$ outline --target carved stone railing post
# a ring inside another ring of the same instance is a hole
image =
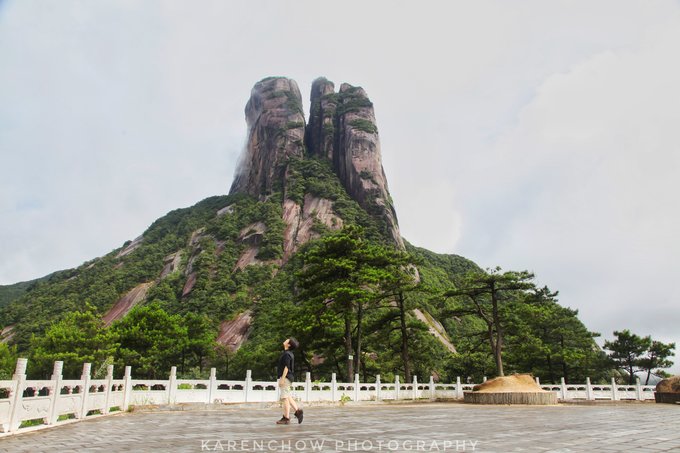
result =
[[[63,379],[62,372],[63,374],[63,361],[55,361],[53,367],[53,372],[51,378],[54,386],[52,394],[50,396],[50,402],[49,415],[45,423],[51,425],[56,423],[58,419],[58,402],[61,392],[61,383]]]
[[[412,378],[411,376],[411,398],[412,400],[416,399],[416,393],[418,390],[418,378],[417,376],[413,376]]]
[[[26,358],[18,358],[16,363],[15,372],[12,378],[15,383],[15,391],[12,400],[8,431],[12,432],[17,430],[21,424],[22,410],[22,401],[26,378],[27,360]]]
[[[113,378],[113,373],[114,365],[107,365],[107,371],[106,378],[107,382],[106,387],[106,393],[104,410],[102,412],[103,414],[107,414],[110,412],[112,392]]]
[[[430,399],[433,400],[435,399],[435,387],[434,378],[431,374],[429,382],[429,387]]]
[[[612,397],[611,395],[612,401],[617,401],[618,399],[618,391],[616,381],[614,377],[612,377],[611,380],[611,391]]]
[[[90,383],[91,363],[84,363],[81,378],[81,385],[83,386],[82,397],[82,402],[80,410],[76,417],[83,420],[86,416],[88,411],[88,405],[89,391]]]
[[[177,383],[177,367],[172,365],[170,373],[168,384],[167,394],[168,404],[172,405],[176,403]]]
[[[564,377],[561,377],[561,381],[560,385],[561,391],[561,398],[563,401],[567,399],[567,388],[566,384],[565,379]]]
[[[636,389],[635,387],[636,395],[636,399],[638,400],[642,400],[643,398],[642,389],[640,379],[639,377],[636,377]]]
[[[208,398],[207,402],[208,404],[212,404],[216,390],[216,368],[211,368],[210,371],[210,377],[208,389]]]
[[[312,384],[311,383],[311,372],[306,372],[305,379],[305,402],[309,402],[310,400],[310,393]]]
[[[121,409],[124,411],[128,411],[130,406],[130,402],[132,394],[132,385],[131,370],[131,366],[125,366],[124,381],[123,407]]]
[[[332,373],[331,382],[331,399],[334,403],[337,399],[337,382],[336,373]]]
[[[462,386],[460,376],[457,376],[456,381],[456,399],[462,399],[464,398]]]
[[[395,375],[395,399],[398,400],[400,399],[400,379],[398,375]]]
[[[591,382],[589,377],[587,377],[586,380],[586,399],[589,400],[593,400],[595,399],[593,393]]]
[[[245,402],[249,402],[249,398],[252,390],[252,373],[251,369],[246,371],[246,376],[244,390],[244,398]],[[278,384],[276,387],[277,387],[278,390]]]
[[[411,399],[418,399],[418,376],[414,375],[413,376],[412,380],[411,378],[411,383],[413,386],[413,394]]]
[[[376,377],[376,399],[377,401],[381,401],[381,381],[380,374],[377,374]]]
[[[355,374],[354,385],[354,390],[355,396],[354,400],[358,402],[359,400],[360,402],[360,381],[359,374],[357,373]]]

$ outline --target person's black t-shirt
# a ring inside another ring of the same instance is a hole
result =
[[[292,383],[294,380],[294,356],[291,351],[285,350],[281,355],[278,362],[278,370],[277,379],[280,379],[285,367],[288,367],[288,371],[286,376]]]

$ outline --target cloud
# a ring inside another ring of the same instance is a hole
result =
[[[484,157],[479,159],[472,173],[485,175],[483,187],[465,178],[472,191],[485,191],[484,198],[463,197],[462,217],[464,231],[458,248],[465,254],[479,257],[484,264],[535,270],[540,281],[561,290],[562,303],[578,309],[589,327],[611,339],[612,331],[626,328],[680,344],[674,286],[676,258],[680,252],[677,232],[680,227],[680,213],[672,207],[680,205],[680,133],[675,125],[680,121],[680,86],[680,65],[674,57],[680,50],[680,16],[676,13],[664,26],[653,29],[635,47],[615,52],[606,51],[575,64],[569,71],[548,77],[537,90],[534,98],[519,114],[516,126],[500,137]],[[494,222],[492,231],[485,222]],[[481,229],[486,235],[475,235]]]

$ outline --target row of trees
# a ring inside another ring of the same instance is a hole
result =
[[[401,353],[406,374],[410,375],[407,316],[408,309],[405,291],[414,288],[416,279],[414,267],[409,267],[409,255],[396,250],[371,243],[363,239],[362,230],[357,227],[349,227],[341,234],[329,235],[314,244],[301,254],[302,268],[297,274],[299,307],[294,321],[295,331],[300,333],[312,344],[317,344],[328,352],[327,337],[322,340],[323,345],[318,341],[328,332],[339,326],[342,333],[347,378],[353,376],[355,370],[361,370],[364,336],[368,327],[370,333],[375,332],[377,326],[391,330],[395,323],[401,334]]]
[[[652,373],[661,376],[665,376],[664,368],[672,367],[673,363],[669,358],[675,349],[675,343],[665,343],[654,340],[649,336],[641,337],[627,330],[614,332],[615,339],[611,341],[605,341],[604,348],[610,351],[609,356],[614,367],[623,371],[628,375],[629,384],[633,384],[634,376],[639,372],[646,373],[645,385],[648,384]]]
[[[556,382],[561,376],[568,380],[588,377],[601,377],[606,371],[606,359],[594,341],[598,334],[587,330],[577,317],[578,311],[560,306],[557,302],[557,293],[546,287],[537,287],[533,280],[535,276],[528,272],[502,272],[499,267],[485,272],[470,272],[460,279],[457,288],[447,291],[444,296],[451,299],[445,314],[457,318],[467,319],[472,327],[466,330],[467,336],[477,343],[472,347],[474,351],[482,351],[485,343],[487,352],[493,357],[494,369],[491,373],[502,377],[505,373],[504,358],[509,362],[512,372],[531,372],[550,382]]]
[[[503,376],[506,370],[504,360],[508,362],[511,372],[531,372],[550,382],[557,382],[561,376],[570,381],[589,377],[600,380],[610,377],[616,368],[625,368],[632,377],[634,371],[646,370],[648,380],[652,372],[663,374],[662,368],[670,367],[673,345],[617,332],[617,343],[605,342],[605,348],[615,350],[608,356],[594,341],[599,334],[588,330],[577,317],[578,311],[560,306],[557,302],[558,293],[536,285],[533,274],[528,272],[503,272],[499,267],[486,271],[474,270],[454,279],[454,287],[443,290],[420,278],[412,255],[364,241],[359,228],[352,227],[322,239],[301,253],[301,270],[297,273],[298,307],[294,332],[304,332],[308,348],[323,349],[325,354],[332,354],[332,348],[341,339],[347,377],[361,369],[366,335],[385,338],[384,331],[396,333],[396,348],[406,381],[411,381],[413,356],[411,349],[412,338],[426,327],[410,315],[416,307],[430,306],[440,319],[445,319],[459,349],[448,362],[455,374],[474,375],[483,369],[485,374]],[[329,335],[334,326],[338,335]],[[629,350],[631,341],[638,349]],[[331,338],[337,339],[335,344],[328,344]]]
[[[401,360],[391,361],[410,383],[414,368],[426,373],[471,376],[478,380],[483,375],[504,375],[503,352],[507,343],[510,371],[531,371],[554,382],[561,376],[578,379],[605,373],[607,359],[592,339],[597,335],[588,331],[578,320],[576,311],[563,308],[556,303],[556,293],[536,286],[530,273],[473,270],[455,279],[454,286],[437,284],[431,279],[419,276],[416,265],[422,265],[409,254],[364,240],[361,228],[349,227],[311,244],[300,253],[295,282],[298,304],[293,306],[290,330],[301,336],[306,349],[333,361],[340,376],[351,378],[356,371],[367,376],[381,371],[370,367],[377,357],[390,353]],[[423,354],[435,355],[433,349],[443,349],[427,332],[430,327],[411,315],[418,308],[426,308],[440,319],[445,319],[447,330],[456,340],[457,354],[440,356],[434,361],[425,360]]]
[[[135,308],[123,318],[107,328],[93,306],[88,305],[84,311],[71,312],[48,328],[43,335],[32,337],[29,355],[29,375],[48,378],[52,371],[53,362],[59,360],[64,362],[63,374],[72,378],[80,376],[83,362],[93,363],[93,376],[104,377],[108,364],[113,364],[116,375],[121,376],[126,365],[132,366],[136,376],[154,378],[167,376],[171,366],[178,366],[180,375],[191,377],[201,375],[207,359],[215,356],[214,342],[216,331],[214,325],[206,316],[193,313],[182,315],[168,313],[159,301]]]

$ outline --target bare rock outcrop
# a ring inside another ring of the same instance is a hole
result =
[[[224,345],[231,353],[236,352],[247,339],[253,319],[251,310],[247,310],[231,320],[221,322],[219,333],[216,340],[218,344]]]
[[[144,300],[148,291],[154,284],[154,282],[147,282],[139,285],[134,288],[116,302],[103,317],[104,324],[107,326],[121,318],[126,314],[136,305],[143,300]]]
[[[262,264],[263,262],[257,258],[259,251],[259,247],[255,245],[251,245],[246,248],[241,254],[237,262],[232,270],[233,273],[237,270],[242,270],[246,267],[250,265]]]
[[[299,204],[292,200],[286,199],[283,204],[283,220],[286,226],[284,232],[283,257],[283,262],[287,262],[296,250],[298,245],[297,238],[300,225],[302,208]]]
[[[14,325],[6,325],[0,332],[0,343],[9,343],[13,338],[15,334],[13,331],[14,327]]]
[[[304,142],[305,123],[300,92],[296,82],[288,78],[272,77],[258,82],[253,88],[245,110],[247,124],[249,129],[247,144],[229,193],[246,193],[258,197],[265,197],[273,192],[278,185],[283,183],[286,162],[291,157],[304,157]]]
[[[170,274],[179,270],[179,268],[181,261],[182,253],[183,252],[179,251],[165,257],[164,262],[164,266],[162,270],[160,275],[160,279],[164,278]]]
[[[185,297],[190,294],[197,281],[197,273],[195,272],[191,272],[187,277],[187,279],[183,288],[182,295],[182,297]]]
[[[297,240],[298,244],[303,244],[319,236],[319,233],[315,231],[315,224],[318,223],[331,230],[337,230],[342,228],[343,224],[343,220],[334,213],[332,201],[327,199],[314,196],[310,194],[305,194],[302,217],[298,231]]]
[[[297,250],[300,246],[307,242],[320,236],[320,234],[316,229],[316,225],[322,225],[331,230],[338,230],[342,228],[344,223],[342,219],[336,215],[333,209],[333,202],[327,199],[318,197],[310,194],[306,194],[302,206],[291,200],[285,200],[283,207],[283,219],[286,225],[284,232],[284,253],[282,262],[285,263]]]
[[[252,244],[256,244],[256,245],[260,243],[263,235],[267,230],[266,226],[263,221],[258,221],[245,227],[240,231],[239,236],[239,240],[245,243]]]
[[[416,318],[428,325],[430,333],[438,339],[442,345],[447,348],[448,351],[455,354],[457,351],[441,323],[435,319],[428,313],[416,308],[414,311]]]
[[[232,204],[230,205],[225,207],[217,211],[216,216],[219,217],[224,216],[222,215],[232,214],[234,211],[234,205]]]
[[[135,250],[140,247],[143,241],[143,236],[139,236],[132,241],[119,252],[116,256],[116,258],[120,258],[125,256],[131,253]]]

